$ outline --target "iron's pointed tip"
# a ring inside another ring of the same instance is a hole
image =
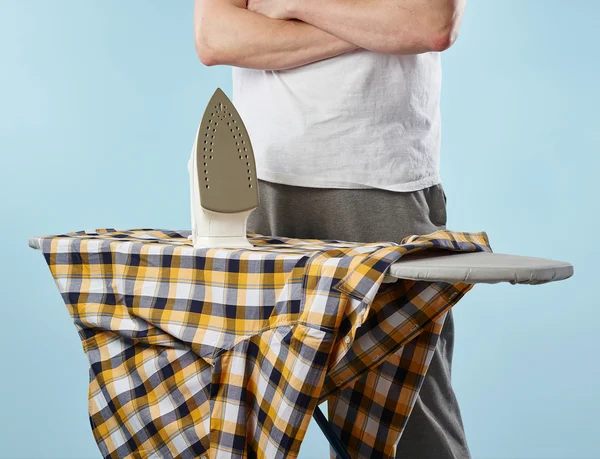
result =
[[[232,103],[231,101],[222,89],[218,87],[210,98],[208,109],[212,103]]]
[[[221,88],[217,88],[213,94],[211,98],[211,99],[225,101],[229,101],[229,98]]]

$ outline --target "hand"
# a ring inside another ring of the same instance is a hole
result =
[[[247,9],[258,13],[273,19],[281,19],[285,20],[289,19],[293,19],[293,15],[291,7],[293,0],[247,0]]]

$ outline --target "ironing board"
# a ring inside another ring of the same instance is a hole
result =
[[[506,254],[481,252],[457,253],[427,251],[406,255],[390,266],[382,282],[389,283],[404,279],[435,281],[454,283],[463,282],[471,284],[486,283],[492,284],[497,283],[523,284],[536,285],[563,280],[573,276],[573,267],[570,263],[549,259]],[[317,405],[314,412],[313,416],[333,449],[341,459],[350,459],[349,455],[324,414]],[[40,238],[32,237],[29,241],[29,246],[34,249],[41,249]]]

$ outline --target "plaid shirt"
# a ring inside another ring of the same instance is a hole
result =
[[[99,448],[104,458],[151,458],[296,457],[317,403],[328,401],[329,419],[353,458],[392,457],[423,381],[448,309],[472,288],[473,284],[402,280],[384,284],[385,271],[403,255],[423,250],[492,251],[486,232],[459,232],[443,230],[404,238],[401,243],[381,242],[366,244],[331,240],[297,239],[248,233],[253,249],[193,248],[187,231],[144,229],[123,230],[101,229],[40,237],[38,243],[80,336],[90,366],[88,402],[90,425]]]

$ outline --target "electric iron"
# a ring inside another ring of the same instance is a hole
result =
[[[247,219],[259,203],[255,161],[249,136],[240,116],[230,100],[221,89],[217,88],[207,106],[200,124],[188,163],[188,170],[190,178],[192,231],[188,239],[192,239],[194,248],[249,248],[254,246],[248,241],[246,230]]]

